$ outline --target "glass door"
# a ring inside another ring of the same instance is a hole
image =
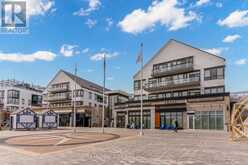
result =
[[[188,115],[188,128],[190,129],[194,129],[195,128],[194,123],[194,115]]]

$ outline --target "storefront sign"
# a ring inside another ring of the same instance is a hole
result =
[[[20,123],[33,123],[34,121],[34,116],[28,115],[21,115],[20,118]]]
[[[52,123],[56,122],[56,116],[45,116],[45,122],[48,123]]]

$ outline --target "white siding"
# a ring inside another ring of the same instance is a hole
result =
[[[97,102],[95,99],[95,94],[101,95],[102,97],[102,93],[101,93],[91,90],[84,88],[83,88],[78,84],[76,84],[76,89],[78,90],[80,89],[84,90],[84,96],[81,98],[75,98],[78,100],[82,100],[86,106],[89,105],[90,102],[92,106],[95,106],[96,103],[97,107],[100,105],[102,105],[102,103]],[[69,83],[69,88],[72,92],[74,90],[75,86],[74,80],[72,79],[68,76],[62,71],[60,71],[48,85],[44,93],[48,93],[48,89],[51,88],[53,84],[68,83]],[[90,91],[92,94],[92,99],[89,99],[89,95]]]
[[[171,40],[144,66],[143,73],[143,78],[147,80],[151,77],[154,63],[155,64],[161,63],[186,57],[188,57],[193,56],[194,60],[194,70],[200,70],[201,72],[201,87],[202,89],[206,87],[217,86],[224,86],[224,80],[216,80],[204,81],[204,68],[209,68],[219,66],[224,66],[225,64],[225,60],[216,56],[210,54],[197,49],[192,47],[173,40]],[[140,72],[139,72],[134,76],[134,80],[140,80],[141,76]],[[134,91],[135,96],[136,95],[140,95],[140,91]],[[143,94],[147,94],[146,90]]]

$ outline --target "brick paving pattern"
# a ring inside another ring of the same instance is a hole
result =
[[[28,164],[43,165],[52,165],[56,164],[63,165],[121,165],[248,165],[248,142],[231,142],[227,133],[214,131],[180,131],[177,133],[167,131],[153,130],[145,130],[145,136],[137,136],[138,131],[134,130],[118,129],[106,129],[107,132],[120,135],[120,138],[110,141],[85,145],[79,145],[76,147],[70,147],[50,152],[46,152],[39,154],[26,149],[0,144],[0,165],[24,165]],[[56,130],[58,131],[28,132],[20,132],[4,131],[0,132],[0,139],[17,136],[32,134],[60,133],[64,131]],[[87,132],[100,132],[100,129],[80,129],[80,131]]]

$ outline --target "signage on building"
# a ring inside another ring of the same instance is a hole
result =
[[[34,116],[28,115],[21,115],[20,118],[20,123],[33,123],[34,121]]]
[[[56,122],[56,116],[45,116],[45,122],[48,123],[52,123]]]

